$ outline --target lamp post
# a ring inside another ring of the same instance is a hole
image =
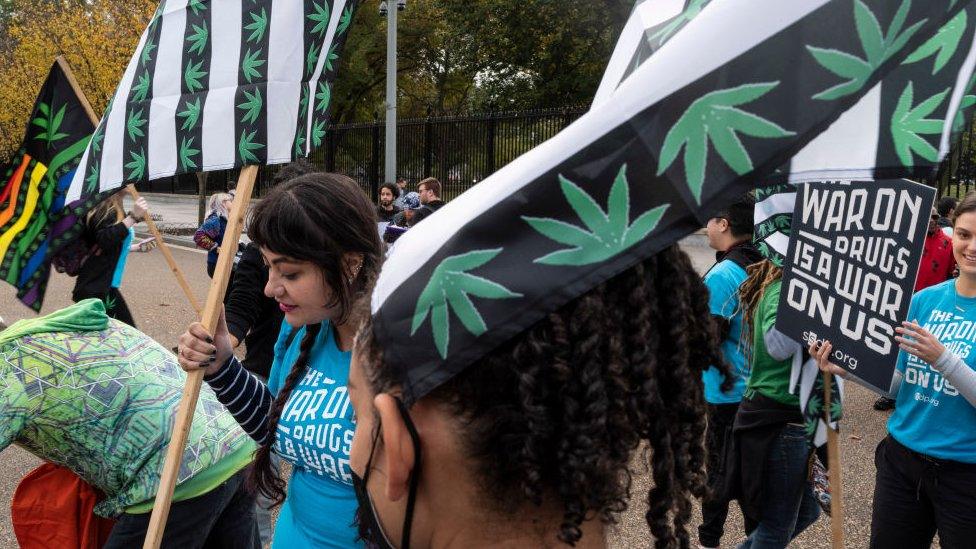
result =
[[[380,14],[388,17],[387,47],[386,109],[385,128],[385,152],[384,179],[386,183],[396,183],[397,107],[396,83],[397,73],[397,12],[406,8],[406,0],[389,0],[389,3],[396,2],[396,9],[388,9],[388,0],[380,2]]]

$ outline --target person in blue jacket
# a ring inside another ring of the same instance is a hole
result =
[[[751,196],[745,195],[724,210],[717,213],[707,222],[706,229],[709,246],[716,250],[716,263],[705,275],[704,282],[709,291],[709,308],[719,329],[722,354],[732,374],[728,384],[718,368],[712,367],[703,372],[704,394],[708,407],[708,425],[706,434],[707,469],[709,486],[713,491],[702,500],[702,523],[698,529],[700,546],[704,548],[719,547],[729,509],[729,500],[719,492],[718,487],[723,486],[726,460],[732,438],[732,428],[744,392],[749,370],[741,339],[743,315],[738,296],[740,287],[747,277],[746,267],[763,259],[758,250],[752,245],[755,201]],[[747,530],[751,530],[751,524],[747,524]]]
[[[976,193],[970,193],[957,205],[953,218],[952,252],[959,268],[959,277],[921,290],[913,296],[906,321],[896,331],[899,335],[895,338],[901,349],[891,393],[897,404],[888,424],[888,435],[875,450],[876,478],[873,505],[870,547],[874,549],[893,547],[910,549],[930,547],[937,532],[942,547],[949,549],[971,547],[976,539]],[[846,371],[829,361],[831,346],[827,341],[819,348],[810,347],[821,369],[844,377]]]
[[[264,294],[275,299],[285,315],[267,385],[245,370],[233,355],[229,333],[222,317],[214,334],[209,334],[200,323],[193,323],[180,338],[179,362],[186,371],[206,369],[205,379],[241,426],[259,443],[250,481],[264,496],[282,506],[273,539],[273,548],[333,548],[358,546],[356,529],[353,524],[357,505],[348,457],[355,427],[347,386],[353,338],[361,320],[353,315],[353,304],[372,288],[381,262],[381,247],[376,226],[376,208],[351,178],[336,174],[313,173],[295,178],[275,188],[253,210],[248,233],[270,268]],[[272,451],[291,464],[294,470],[287,486],[271,462]]]
[[[193,238],[198,247],[208,250],[207,265],[207,274],[212,279],[216,268],[219,251],[228,222],[229,214],[233,200],[233,196],[227,193],[216,193],[211,196],[208,205],[208,215],[195,233]]]

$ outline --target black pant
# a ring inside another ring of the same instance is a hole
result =
[[[131,313],[123,297],[117,288],[110,288],[105,295],[91,295],[76,293],[72,296],[74,302],[78,302],[89,298],[96,298],[101,300],[105,305],[107,316],[120,321],[133,327],[136,327]]]
[[[173,504],[168,517],[161,546],[165,548],[194,549],[260,549],[260,539],[254,514],[254,499],[244,488],[244,474],[242,470],[210,492],[201,496]],[[104,549],[125,549],[142,546],[147,533],[151,513],[141,514],[123,514],[118,520]]]
[[[708,492],[702,503],[703,522],[699,527],[699,543],[706,547],[719,547],[728,513],[730,501],[720,492],[725,483],[727,453],[731,450],[733,425],[739,406],[738,402],[733,404],[708,405],[707,427],[705,440],[707,457]]]
[[[871,530],[871,549],[878,549],[895,547],[909,549],[930,547],[937,530],[942,548],[950,549],[972,547],[976,541],[976,464],[935,459],[912,451],[889,436],[876,447],[875,464],[877,469]]]

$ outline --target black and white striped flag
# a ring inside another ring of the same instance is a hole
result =
[[[322,142],[329,115],[332,81],[336,72],[339,52],[350,27],[358,0],[163,0],[149,24],[96,131],[66,196],[69,203],[121,186],[182,173],[227,169],[245,165],[285,163],[306,155]]]
[[[594,98],[593,107],[598,106],[611,98],[619,86],[645,61],[666,42],[697,15],[710,0],[637,0],[629,18],[622,31]]]
[[[675,29],[629,71],[637,48],[618,47],[624,68],[608,79],[611,95],[561,133],[499,171],[441,209],[400,239],[386,262],[373,295],[374,330],[384,349],[384,361],[401,373],[405,399],[413,402],[546,314],[702,226],[709,216],[749,189],[775,182],[918,176],[929,174],[947,151],[970,94],[976,24],[969,10],[973,0],[690,0],[679,15],[645,26]],[[645,0],[644,4],[663,5],[667,0]]]

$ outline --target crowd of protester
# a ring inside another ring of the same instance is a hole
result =
[[[281,169],[271,191],[248,213],[248,236],[215,332],[193,322],[179,338],[176,360],[185,371],[203,370],[214,396],[254,442],[254,462],[247,468],[224,468],[223,480],[233,484],[214,509],[241,513],[228,535],[240,546],[307,547],[405,547],[509,545],[603,547],[606,528],[638,497],[648,502],[647,526],[658,547],[689,546],[692,500],[701,499],[700,548],[720,547],[733,500],[743,514],[747,538],[738,541],[741,548],[784,548],[822,513],[809,476],[816,452],[806,431],[793,378],[798,367],[811,359],[823,370],[844,377],[844,370],[831,363],[829,341],[803,347],[774,329],[783,270],[752,245],[755,200],[745,196],[709,219],[705,230],[717,262],[700,278],[681,249],[670,247],[571,300],[408,408],[400,401],[399,377],[384,363],[384,349],[371,324],[368,303],[390,236],[426,220],[445,204],[438,179],[381,185],[376,204],[349,178],[296,163]],[[937,532],[943,547],[966,547],[976,530],[976,357],[960,351],[970,334],[940,322],[976,323],[976,194],[959,202],[944,198],[932,212],[908,322],[898,329],[902,352],[890,395],[889,435],[878,445],[870,547],[928,547]],[[117,287],[133,225],[146,218],[148,206],[142,199],[124,216],[115,198],[89,215],[84,238],[93,246],[77,277],[73,300],[99,299],[104,316],[135,325]],[[208,274],[213,277],[233,195],[215,194],[194,242],[208,251]],[[135,504],[124,510],[117,541],[144,534],[147,509]],[[630,493],[634,462],[645,463],[654,484],[646,494]],[[173,540],[209,536],[212,528],[174,524]],[[188,517],[218,496],[208,493],[174,508]],[[914,369],[942,380],[922,386]],[[126,487],[96,486],[111,496]],[[272,538],[271,510],[281,506]],[[247,352],[240,361],[233,351],[244,342]],[[286,482],[281,462],[291,465]]]

